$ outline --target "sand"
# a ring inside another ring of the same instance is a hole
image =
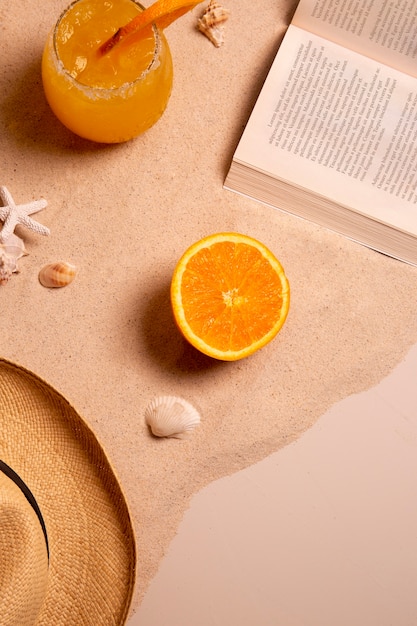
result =
[[[29,11],[21,4],[0,2],[2,28],[0,94],[1,181],[19,203],[45,196],[49,204],[36,218],[52,230],[48,238],[21,229],[29,255],[20,260],[20,273],[0,289],[1,355],[32,370],[60,391],[93,427],[117,471],[130,506],[137,536],[139,560],[137,587],[133,607],[138,605],[154,576],[194,493],[210,482],[251,465],[299,438],[336,401],[375,385],[397,365],[417,338],[417,269],[367,249],[340,236],[222,189],[222,184],[235,147],[296,3],[267,0],[260,6],[248,0],[230,1],[225,45],[217,50],[195,28],[197,9],[167,30],[175,67],[174,89],[167,112],[152,130],[132,142],[117,146],[98,146],[76,138],[56,121],[44,99],[40,76],[40,58],[46,34],[66,2],[47,0]],[[291,312],[282,331],[271,344],[245,361],[222,363],[205,358],[187,345],[176,331],[169,305],[169,283],[175,263],[186,247],[201,237],[222,230],[241,231],[263,241],[282,262],[292,286]],[[186,440],[158,440],[151,437],[144,422],[144,409],[152,398],[162,394],[181,395],[201,411],[202,425]],[[36,276],[44,263],[64,259],[80,268],[76,280],[66,289],[50,291],[40,285]]]
[[[335,404],[309,429],[293,443],[248,468],[213,482],[195,495],[135,616],[128,622],[128,626],[180,626],[191,624],[202,626],[254,626],[393,626],[415,626],[417,611],[415,588],[417,565],[416,537],[417,509],[415,497],[417,480],[417,389],[414,383],[417,369],[417,343],[401,363],[385,378],[371,389],[348,397]]]

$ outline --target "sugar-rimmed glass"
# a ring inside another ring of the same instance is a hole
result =
[[[148,46],[147,55],[150,59],[145,68],[140,68],[133,77],[119,85],[110,87],[94,84],[85,84],[82,73],[74,77],[74,70],[66,66],[59,53],[59,43],[63,38],[63,30],[69,26],[62,20],[68,20],[69,11],[88,12],[90,6],[97,6],[98,14],[91,19],[99,19],[104,6],[112,4],[117,7],[121,0],[113,0],[113,4],[103,0],[75,0],[61,15],[48,37],[44,50],[42,62],[42,76],[45,94],[49,104],[57,117],[67,127],[80,136],[97,142],[116,143],[129,140],[145,131],[158,121],[167,106],[172,87],[172,60],[168,44],[163,33],[154,25],[149,30],[149,35],[146,44],[141,43],[142,47],[126,42],[117,54],[116,60],[124,60],[123,55],[127,55],[129,62],[135,61],[135,53],[140,54],[144,45]],[[110,65],[103,66],[104,85],[107,79],[113,81]],[[124,4],[131,4],[143,11],[143,6],[133,0],[123,0]],[[119,26],[115,23],[114,30]]]

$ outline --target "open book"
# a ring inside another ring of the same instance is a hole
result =
[[[332,229],[383,253],[417,265],[417,0],[301,0],[270,70],[234,155],[224,187]]]

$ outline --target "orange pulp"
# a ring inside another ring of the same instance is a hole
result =
[[[196,348],[207,355],[220,360],[233,361],[249,356],[272,340],[283,326],[289,310],[290,296],[290,287],[282,265],[265,245],[249,236],[238,233],[216,233],[195,243],[185,252],[176,265],[171,282],[171,301],[175,320],[184,337]]]

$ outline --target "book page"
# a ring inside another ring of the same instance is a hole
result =
[[[249,164],[253,167],[290,183],[315,192],[340,204],[402,229],[417,233],[417,81],[379,63],[367,60],[361,56],[324,39],[290,26],[277,55],[235,153],[234,161]]]
[[[292,22],[296,26],[312,32],[411,75],[417,77],[417,0],[300,0]]]

